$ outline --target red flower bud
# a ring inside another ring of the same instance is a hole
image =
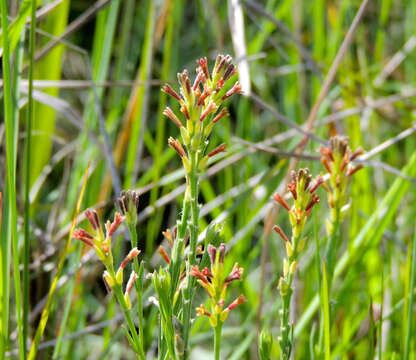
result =
[[[276,193],[273,198],[274,200],[278,202],[288,211],[290,211],[290,208],[286,201],[281,197],[279,193]]]
[[[121,268],[125,269],[124,268],[127,264],[128,263],[140,254],[140,249],[139,251],[136,247],[132,249],[131,249],[127,256],[124,259],[121,264]]]
[[[363,154],[364,152],[363,148],[359,147],[356,151],[352,153],[350,157],[350,161],[353,161],[355,159],[359,156]]]
[[[225,108],[221,110],[218,114],[219,115],[216,115],[212,121],[214,122],[212,123],[216,123],[224,117],[228,115],[228,112]]]
[[[132,272],[127,283],[126,288],[125,294],[128,294],[131,290],[134,284],[134,283],[138,277],[136,273],[133,270]]]
[[[244,269],[238,267],[238,263],[235,263],[233,268],[231,272],[225,280],[226,283],[228,283],[235,280],[241,280],[241,276],[243,272]]]
[[[239,305],[247,301],[243,295],[240,295],[237,299],[232,302],[226,309],[230,311],[232,310]]]
[[[97,213],[95,210],[91,210],[89,209],[85,211],[85,214],[94,230],[98,230],[100,227],[100,221]]]
[[[285,242],[289,242],[289,240],[284,232],[279,226],[275,225],[273,228],[274,231],[280,235]]]
[[[83,241],[86,244],[92,247],[94,246],[93,240],[94,238],[93,236],[83,229],[76,229],[73,233],[72,237],[75,239]]]
[[[224,152],[226,152],[226,144],[224,143],[220,145],[213,150],[206,156],[211,157],[212,157],[219,153]]]
[[[168,264],[170,264],[170,259],[168,255],[163,247],[163,246],[160,245],[158,249],[158,252],[163,258],[166,262]]]
[[[200,280],[205,283],[209,283],[208,279],[202,274],[197,266],[194,266],[191,268],[190,275],[195,277],[199,279]]]
[[[168,94],[173,97],[180,102],[182,100],[180,96],[177,93],[169,84],[165,84],[162,88],[161,91],[167,94]]]
[[[121,213],[116,212],[114,218],[113,222],[110,224],[108,221],[106,225],[107,237],[112,237],[112,236],[116,231],[122,222],[124,221],[125,217],[120,214]]]
[[[297,200],[296,184],[293,182],[287,185],[288,190],[291,192],[294,199]]]
[[[209,79],[210,77],[207,64],[207,59],[206,57],[199,59],[199,64],[204,75],[206,79]]]
[[[330,174],[332,173],[331,168],[329,164],[328,158],[324,156],[324,157],[321,158],[321,161],[322,163]]]
[[[164,111],[163,110],[163,115],[164,115],[170,118],[179,128],[183,126],[180,120],[179,119],[169,107],[166,107]]]
[[[172,137],[169,137],[168,142],[169,145],[178,153],[181,158],[186,157],[186,158],[188,157],[180,142]]]
[[[358,165],[354,168],[349,168],[347,171],[346,176],[349,177],[351,176],[355,173],[363,168],[363,165],[361,164],[359,165]]]
[[[242,92],[242,88],[241,84],[237,81],[233,87],[228,91],[226,93],[222,98],[222,100],[224,100],[230,97],[235,94],[241,94]]]

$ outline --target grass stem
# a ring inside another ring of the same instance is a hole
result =
[[[9,212],[10,236],[7,236],[7,242],[12,245],[13,253],[13,263],[15,294],[17,326],[18,328],[19,352],[19,358],[24,360],[25,356],[23,333],[22,304],[21,283],[20,279],[18,246],[17,227],[16,181],[16,163],[17,145],[15,139],[15,135],[18,130],[18,125],[13,120],[13,112],[12,85],[10,62],[8,20],[7,0],[1,0],[0,4],[1,10],[2,43],[3,49],[3,84],[4,114],[6,133],[6,149],[8,202],[5,207]],[[5,351],[8,335],[8,325],[5,325],[2,330],[2,337],[6,339],[3,343],[5,345],[1,352]],[[7,251],[2,260],[3,264],[9,264],[10,249],[10,245],[6,245]],[[8,310],[2,314],[4,318],[3,324],[8,323]],[[7,302],[9,290],[4,288],[3,295]],[[3,281],[3,286],[8,287],[9,281]],[[9,273],[7,267],[7,272],[5,275]]]
[[[410,292],[410,296],[407,315],[408,315],[407,324],[407,331],[405,345],[405,351],[404,360],[408,360],[410,351],[410,343],[412,335],[413,304],[414,300],[414,292],[413,290],[415,286],[416,260],[416,231],[413,238],[412,247],[411,272]]]
[[[221,339],[222,335],[222,323],[219,318],[218,321],[218,323],[216,327],[215,326],[214,339],[215,358],[215,360],[220,360]]]
[[[26,346],[26,341],[28,337],[29,329],[29,301],[30,297],[29,286],[29,272],[30,250],[30,200],[29,196],[30,190],[30,172],[31,154],[30,149],[31,145],[32,127],[34,109],[33,108],[33,85],[34,63],[35,42],[36,10],[36,0],[31,0],[31,18],[29,40],[29,62],[28,79],[29,83],[28,92],[28,105],[26,121],[26,130],[25,155],[25,178],[24,201],[24,254],[23,287],[23,327],[24,351],[25,357],[27,352]]]

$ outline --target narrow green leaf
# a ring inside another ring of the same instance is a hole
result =
[[[414,291],[416,279],[416,231],[415,231],[412,244],[411,272],[410,292],[410,296],[408,308],[407,331],[405,345],[405,351],[404,360],[408,360],[410,353],[410,343],[412,335],[412,320],[414,311],[413,310],[414,295]]]
[[[16,142],[18,127],[17,120],[14,119],[13,107],[11,70],[10,66],[11,54],[9,48],[8,15],[7,0],[2,0],[0,4],[1,18],[1,26],[3,30],[2,42],[3,50],[2,63],[3,61],[3,88],[4,118],[6,133],[6,151],[7,173],[6,179],[7,185],[7,198],[6,207],[8,214],[8,223],[9,229],[6,236],[2,237],[2,253],[3,279],[2,283],[3,287],[2,295],[3,297],[3,305],[6,301],[5,311],[2,311],[2,334],[1,334],[0,354],[2,358],[7,346],[8,338],[9,304],[8,304],[10,291],[8,278],[9,273],[10,255],[10,246],[13,250],[13,270],[15,291],[16,313],[18,331],[19,349],[19,356],[21,360],[25,358],[23,332],[21,286],[19,266],[18,238],[17,225],[16,182],[16,162],[17,146]]]
[[[53,299],[57,284],[62,272],[64,263],[70,248],[72,238],[72,234],[74,230],[76,225],[76,221],[81,205],[85,188],[87,183],[89,168],[89,163],[85,172],[83,181],[80,192],[75,209],[70,231],[68,237],[65,248],[61,254],[55,275],[50,288],[45,306],[42,313],[41,318],[34,337],[28,357],[28,360],[35,360],[38,349],[39,344],[44,332],[49,316]]]
[[[376,330],[374,318],[373,307],[373,303],[372,298],[370,298],[369,313],[369,337],[368,335],[369,341],[369,353],[368,358],[370,359],[374,359],[375,353],[375,345],[376,347],[375,340]]]
[[[133,178],[137,162],[142,160],[136,158],[137,150],[140,138],[140,133],[146,129],[141,127],[143,112],[143,108],[146,106],[145,101],[145,95],[148,91],[148,85],[145,85],[151,77],[151,60],[153,52],[153,38],[155,18],[155,11],[156,5],[153,1],[149,1],[145,37],[143,47],[139,73],[139,80],[142,85],[140,85],[137,93],[136,100],[135,116],[131,132],[130,141],[128,146],[126,164],[125,179],[124,188],[130,188],[133,184]]]
[[[25,357],[27,353],[27,340],[29,332],[29,313],[30,309],[29,305],[30,297],[29,269],[30,251],[30,172],[31,154],[30,149],[31,145],[32,129],[33,115],[34,111],[33,106],[33,85],[34,63],[35,42],[36,12],[36,0],[31,0],[31,19],[29,39],[29,62],[28,79],[29,83],[28,94],[28,104],[26,120],[25,162],[25,176],[24,199],[24,258],[23,262],[24,266],[23,277],[23,326],[24,348]]]
[[[24,29],[25,24],[27,19],[31,13],[31,11],[33,0],[22,0],[19,8],[19,12],[17,16],[9,26],[8,33],[7,37],[9,41],[9,52],[13,53],[19,41],[21,34]],[[42,0],[35,0],[35,7],[37,8],[42,2]],[[1,42],[3,38],[3,33],[0,33]],[[0,49],[0,57],[3,53],[3,49]]]
[[[330,331],[330,313],[328,287],[328,281],[327,276],[326,265],[323,261],[322,274],[322,295],[321,300],[323,304],[324,332],[324,338],[325,356],[325,360],[330,360],[331,356],[331,352],[330,348],[331,344]]]

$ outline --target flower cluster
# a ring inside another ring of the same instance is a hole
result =
[[[292,180],[287,187],[294,201],[292,208],[278,192],[274,196],[274,200],[281,204],[288,212],[292,230],[292,234],[290,240],[280,227],[275,225],[274,230],[281,236],[285,243],[287,256],[284,260],[283,265],[283,276],[280,277],[278,286],[282,299],[281,319],[279,343],[281,349],[282,359],[290,359],[293,340],[293,326],[290,322],[289,317],[290,301],[292,293],[292,283],[296,268],[299,254],[303,249],[305,244],[306,239],[301,237],[308,217],[313,207],[320,201],[319,196],[315,193],[317,189],[323,183],[323,179],[320,175],[313,181],[312,176],[307,168],[298,170],[298,173],[292,170],[291,175]]]
[[[121,212],[124,217],[127,224],[136,225],[139,203],[139,196],[137,192],[130,190],[125,191],[121,191],[120,196],[117,200],[118,205]]]
[[[290,241],[281,228],[276,225],[273,229],[285,240],[287,253],[289,258],[296,257],[298,252],[302,250],[303,244],[299,244],[298,241],[304,229],[308,215],[309,215],[312,209],[321,200],[315,192],[320,185],[324,183],[323,177],[319,176],[312,182],[312,176],[307,168],[304,169],[300,169],[297,174],[294,170],[291,173],[292,182],[287,185],[289,191],[294,200],[294,205],[290,207],[284,198],[278,193],[274,195],[273,199],[282,205],[288,212],[292,230],[292,237]]]
[[[180,155],[187,175],[196,169],[200,171],[204,169],[209,158],[220,152],[225,152],[226,146],[222,144],[205,156],[206,145],[206,139],[210,134],[214,125],[228,114],[225,108],[220,109],[225,100],[234,95],[242,92],[240,83],[235,81],[237,70],[233,64],[230,56],[218,55],[212,73],[209,72],[206,58],[201,58],[198,62],[199,66],[196,71],[197,75],[192,85],[187,69],[177,75],[180,86],[180,95],[167,83],[161,90],[179,102],[181,115],[179,117],[169,106],[163,111],[164,115],[170,118],[180,129],[182,140],[186,151],[179,140],[169,137],[168,144]]]
[[[126,218],[116,211],[113,222],[107,221],[105,224],[105,234],[98,215],[95,210],[87,210],[85,214],[91,225],[93,230],[93,234],[81,228],[75,230],[72,238],[80,240],[94,249],[97,255],[106,267],[106,269],[103,274],[103,279],[108,291],[110,291],[117,285],[122,287],[123,281],[123,272],[126,265],[136,257],[138,256],[140,252],[137,248],[133,248],[124,259],[116,272],[114,269],[113,258],[111,248],[111,241],[112,237],[121,224]],[[129,309],[131,305],[129,294],[137,277],[136,273],[132,271],[128,280],[124,294],[124,300]]]
[[[362,165],[353,166],[352,161],[365,152],[359,147],[355,152],[351,152],[349,145],[349,137],[338,135],[330,138],[330,145],[327,147],[321,147],[319,150],[322,155],[321,161],[329,173],[329,185],[324,186],[328,193],[328,202],[331,209],[332,224],[336,221],[341,221],[342,217],[341,209],[347,202],[346,192],[348,180],[352,175],[363,167]],[[331,234],[333,229],[329,223],[328,228],[329,235]]]
[[[189,275],[196,277],[198,282],[206,291],[210,299],[211,305],[210,312],[202,303],[196,310],[199,316],[208,316],[211,326],[215,328],[222,325],[228,317],[229,312],[237,306],[246,301],[245,297],[241,295],[225,308],[226,292],[230,283],[235,280],[241,280],[241,276],[243,272],[243,268],[240,268],[236,262],[231,272],[228,275],[224,274],[224,259],[226,248],[223,243],[217,248],[209,244],[207,249],[211,263],[211,269],[205,268],[201,271],[197,266],[193,266]]]

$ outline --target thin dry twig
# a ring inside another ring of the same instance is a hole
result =
[[[272,114],[275,118],[284,124],[290,127],[295,129],[299,132],[305,135],[305,137],[309,138],[317,142],[322,144],[327,145],[327,141],[315,135],[294,122],[283,115],[271,106],[263,101],[262,99],[253,93],[250,96],[251,99],[262,108],[266,110]]]
[[[382,70],[380,74],[376,77],[373,83],[374,87],[380,87],[384,84],[385,80],[389,77],[411,52],[415,49],[416,45],[416,35],[412,35],[407,41],[404,45],[390,60],[385,66]]]
[[[92,81],[88,80],[34,80],[33,83],[34,88],[41,89],[49,88],[70,89],[87,89],[92,87]],[[94,85],[97,87],[131,87],[137,84],[133,81],[125,80],[120,80],[118,81],[108,81],[98,82]],[[161,80],[153,79],[146,82],[139,82],[139,85],[159,86],[166,82]],[[28,88],[28,80],[24,79],[20,81],[20,88]],[[4,80],[0,79],[0,88],[4,87],[3,86],[3,81]]]

